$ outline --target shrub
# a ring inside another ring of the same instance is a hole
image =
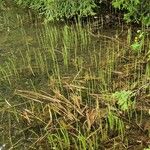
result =
[[[17,4],[29,7],[35,10],[37,10],[46,17],[46,19],[50,21],[55,20],[67,18],[71,18],[77,15],[80,17],[92,15],[94,15],[93,7],[94,9],[96,6],[93,0],[16,0],[14,1],[18,3]]]
[[[116,8],[118,8],[125,11],[124,18],[127,22],[131,22],[133,21],[137,23],[143,22],[142,23],[145,25],[149,26],[150,24],[150,1],[148,0],[113,0],[112,3],[112,5]]]

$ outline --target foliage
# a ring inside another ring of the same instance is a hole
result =
[[[81,0],[77,1],[65,0],[30,0],[15,0],[16,3],[20,5],[27,6],[35,10],[37,10],[46,17],[49,21],[54,20],[67,18],[71,18],[77,15],[80,17],[91,15],[94,15],[93,8],[97,7],[96,6],[93,0]]]
[[[113,0],[112,5],[116,8],[118,8],[122,10],[125,10],[126,12],[124,16],[124,18],[127,22],[131,22],[134,21],[138,23],[141,22],[146,25],[149,26],[150,24],[150,8],[149,10],[150,5],[150,1],[148,0]]]
[[[118,92],[118,91],[113,94],[113,97],[116,98],[118,106],[119,106],[121,110],[126,111],[124,110],[129,110],[129,108],[133,107],[134,102],[131,100],[131,97],[134,95],[132,91],[124,91],[125,90]]]
[[[144,40],[145,38],[146,32],[144,32],[140,30],[139,31],[138,29],[137,34],[135,37],[134,42],[131,46],[132,50],[135,52],[141,52],[141,50],[144,44]]]
[[[134,22],[138,23],[142,22],[145,25],[149,26],[150,24],[150,11],[149,9],[150,5],[150,1],[148,0],[112,0],[107,1],[103,0],[56,0],[14,0],[14,2],[21,6],[26,7],[28,7],[39,12],[40,12],[40,14],[44,15],[48,21],[64,19],[65,18],[80,17],[84,17],[89,16],[97,14],[94,12],[95,8],[98,8],[99,10],[103,9],[102,10],[104,9],[98,6],[101,5],[104,3],[105,3],[110,7],[112,1],[112,4],[114,7],[124,11],[125,12],[124,17],[124,19],[128,22]],[[5,0],[0,0],[0,4],[1,3]]]

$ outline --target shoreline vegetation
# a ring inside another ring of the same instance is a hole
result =
[[[75,1],[65,0],[13,0],[1,0],[0,23],[0,130],[1,134],[0,141],[0,149],[29,150],[89,150],[150,150],[150,60],[149,1],[145,0],[144,2],[139,0],[132,1],[118,0],[94,0]],[[125,25],[123,18],[128,22]]]

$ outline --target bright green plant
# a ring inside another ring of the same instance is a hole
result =
[[[117,103],[120,109],[124,111],[129,110],[131,107],[132,109],[134,105],[134,101],[131,100],[131,97],[135,96],[133,95],[135,94],[131,91],[126,91],[122,90],[124,91],[119,91],[118,93],[118,91],[113,94],[113,96],[117,101]]]
[[[144,40],[146,33],[140,30],[139,31],[138,29],[137,34],[132,45],[131,46],[132,50],[135,52],[141,52],[142,48],[144,44]]]
[[[146,25],[149,26],[150,24],[150,13],[149,9],[150,5],[150,1],[148,0],[113,0],[112,5],[116,8],[118,8],[125,11],[126,12],[124,16],[124,18],[127,22],[131,22],[133,21],[138,23],[141,22]]]

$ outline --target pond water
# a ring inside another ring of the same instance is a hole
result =
[[[38,17],[33,15],[30,10],[21,10],[16,7],[8,7],[0,11],[0,105],[1,121],[0,130],[1,134],[0,141],[0,149],[5,149],[5,146],[11,149],[34,149],[32,144],[38,140],[41,136],[37,134],[43,134],[42,130],[35,132],[24,133],[25,129],[30,127],[19,118],[24,118],[30,122],[25,114],[26,109],[28,113],[36,111],[40,116],[41,110],[46,108],[42,106],[38,109],[37,109],[33,99],[33,102],[25,100],[24,98],[34,99],[31,93],[27,95],[24,91],[44,91],[46,92],[58,90],[58,88],[63,91],[66,87],[70,89],[72,92],[75,87],[78,94],[83,90],[84,98],[82,102],[90,107],[94,105],[90,96],[88,98],[87,94],[91,94],[110,93],[120,89],[126,90],[135,86],[134,84],[137,78],[136,74],[137,70],[133,73],[132,79],[127,77],[130,72],[130,65],[124,66],[124,68],[119,66],[120,62],[123,64],[131,60],[125,59],[126,51],[129,49],[130,37],[126,34],[130,32],[122,28],[116,29],[105,29],[99,30],[95,33],[93,30],[93,23],[82,24],[78,23],[69,24],[61,23],[45,23]],[[32,124],[38,124],[39,118]],[[134,68],[139,68],[135,64]],[[34,130],[39,130],[36,126]],[[133,61],[136,61],[140,58],[137,58]],[[143,82],[147,82],[146,78]],[[140,70],[138,74],[141,75]],[[124,78],[125,74],[127,78]],[[138,79],[140,82],[140,77]]]
[[[0,22],[0,56],[1,68],[1,72],[2,76],[7,76],[2,78],[8,80],[7,77],[15,75],[18,73],[33,74],[32,68],[35,72],[35,74],[41,71],[45,72],[48,68],[47,73],[53,72],[56,68],[52,68],[57,65],[54,59],[56,59],[60,70],[60,74],[67,76],[72,73],[77,74],[81,65],[84,71],[82,72],[88,72],[88,69],[92,69],[99,68],[95,71],[105,71],[107,65],[112,65],[115,58],[121,52],[119,52],[124,46],[127,50],[126,41],[124,39],[120,41],[115,38],[119,35],[123,36],[126,35],[126,31],[122,32],[124,29],[105,29],[101,32],[93,33],[92,28],[92,24],[88,24],[83,26],[81,24],[77,24],[51,23],[44,23],[39,19],[35,16],[33,16],[29,10],[20,10],[14,7],[11,8],[9,7],[5,10],[1,11]]]

